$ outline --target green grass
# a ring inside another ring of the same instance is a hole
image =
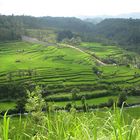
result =
[[[139,119],[140,117],[140,106],[138,106],[134,107],[125,109],[125,111],[128,115],[129,113],[129,117],[134,118],[135,118]]]
[[[79,95],[83,96],[86,95],[90,95],[94,94],[92,95],[97,94],[105,93],[108,91],[106,90],[96,90],[92,91],[86,91],[77,93],[77,97]],[[47,96],[47,97],[51,98],[49,97],[54,98],[52,97],[57,98],[55,97],[59,98],[63,97],[67,97],[71,98],[72,97],[72,93],[71,90],[68,94],[68,92],[66,93],[52,94]]]
[[[15,109],[16,103],[14,102],[0,102],[0,111],[8,111],[10,109]]]
[[[10,81],[19,82],[19,81],[24,82],[31,80],[33,80],[39,83],[54,84],[56,85],[61,84],[68,85],[72,84],[75,85],[83,83],[85,84],[103,81],[104,82],[117,82],[121,84],[123,84],[119,81],[126,81],[130,82],[131,85],[132,82],[139,83],[138,78],[133,79],[133,76],[135,72],[136,72],[140,73],[139,69],[131,69],[124,66],[102,66],[98,67],[103,71],[103,79],[100,80],[96,75],[92,73],[93,62],[90,55],[85,53],[80,52],[74,49],[65,47],[49,46],[45,46],[34,44],[23,42],[15,42],[11,43],[1,43],[0,46],[1,54],[0,61],[2,62],[0,65],[1,69],[0,70],[1,75],[0,78],[0,82],[1,84],[6,83],[10,80],[8,78],[10,73],[12,77]],[[28,70],[32,70],[33,72],[32,76],[28,76]],[[92,44],[89,45],[98,45],[101,46],[97,43]],[[114,50],[115,51],[117,51],[116,46]],[[88,45],[90,44],[84,43]],[[105,48],[108,46],[104,46]],[[103,52],[106,53],[108,52]]]
[[[100,105],[99,104],[108,102],[109,99],[114,99],[112,100],[117,101],[117,96],[108,96],[106,97],[95,98],[87,100],[86,99],[86,103],[89,105],[94,105],[92,104],[96,105]],[[10,109],[15,109],[16,104],[14,103],[16,102],[1,102],[0,105],[0,111],[6,111]],[[140,103],[140,96],[130,96],[128,97],[126,102],[129,104],[131,104]],[[72,101],[65,101],[61,102],[49,102],[49,104],[62,107],[65,107],[67,103],[73,103]],[[66,92],[63,96],[60,94],[61,95],[57,94],[56,96],[54,95],[51,97],[55,96],[53,97],[58,97],[60,98],[64,96],[65,98],[65,96],[69,96]],[[82,104],[81,105],[81,100],[76,101],[75,103],[77,106],[81,106]]]
[[[59,44],[51,45],[56,43],[56,35],[53,31],[48,29],[44,30],[35,30],[29,29],[27,31],[30,36],[37,37],[39,32],[43,33],[42,39],[49,38],[48,42],[49,46],[24,42],[10,42],[4,43],[0,42],[0,85],[13,84],[17,86],[20,84],[26,84],[30,82],[38,84],[45,84],[47,91],[46,98],[59,98],[66,97],[71,98],[72,95],[71,90],[76,87],[81,90],[77,95],[79,96],[109,93],[110,95],[103,97],[89,99],[85,102],[89,105],[98,105],[102,103],[106,103],[111,98],[116,101],[118,97],[116,96],[121,92],[114,90],[110,90],[115,87],[123,89],[128,88],[134,88],[140,85],[140,76],[135,77],[135,73],[140,74],[140,70],[134,66],[139,63],[140,57],[138,54],[127,51],[115,46],[106,46],[100,43],[94,43],[82,42],[79,48],[86,52],[81,52],[73,48],[69,48],[63,44]],[[76,112],[73,108],[70,112],[60,111],[57,112],[53,111],[46,114],[42,125],[39,125],[37,120],[33,122],[34,118],[29,115],[25,116],[15,117],[4,115],[3,120],[0,118],[0,139],[5,140],[11,139],[12,140],[86,140],[140,140],[140,107],[126,108],[123,110],[116,108],[113,110],[106,108],[93,110],[95,112]],[[15,109],[16,105],[15,102],[0,102],[0,111],[6,111],[10,109]],[[107,59],[113,59],[117,65],[99,65],[95,63],[97,59],[104,61]],[[140,96],[128,96],[127,103],[130,104],[140,103]],[[64,107],[68,103],[73,101],[67,101],[63,102],[49,102],[49,104]],[[96,66],[102,72],[102,76],[97,76],[91,69]],[[81,100],[75,102],[76,106],[81,106]],[[41,116],[39,114],[34,114],[36,118]],[[127,66],[128,63],[131,66]]]
[[[86,72],[91,75],[91,62],[86,59],[90,56],[83,54],[73,49],[69,48],[59,48],[55,46],[45,46],[22,42],[15,42],[17,43],[1,44],[0,43],[0,48],[2,53],[0,59],[1,63],[0,65],[1,69],[0,72],[4,75],[0,77],[3,81],[3,83],[8,81],[7,80],[7,73],[11,72],[12,74],[12,81],[16,81],[22,79],[23,79],[22,82],[26,77],[26,79],[30,78],[35,79],[40,82],[47,81],[50,83],[56,81],[60,82],[66,80],[66,81],[70,81],[75,77],[71,76],[72,75],[81,72]],[[27,76],[26,71],[28,70],[31,69],[35,71],[36,75],[31,77]],[[83,75],[75,78],[78,80],[88,79],[87,75]],[[19,70],[25,71],[24,74],[26,76],[19,76]],[[62,75],[65,75],[65,77],[61,78]],[[49,77],[52,75],[51,79]]]
[[[119,54],[120,53],[121,54],[125,51],[121,51],[123,50],[119,48],[114,46],[105,46],[100,43],[93,43],[83,42],[85,43],[81,43],[80,47],[82,47],[82,48],[93,52],[98,56],[104,58],[110,56],[114,54]]]
[[[102,103],[104,103],[108,101],[108,99],[112,98],[113,99],[117,98],[114,96],[110,96],[108,97],[104,97],[92,99],[86,100],[86,103],[89,105],[94,105],[92,104],[98,105]],[[54,102],[55,105],[60,106],[64,106],[65,107],[67,103],[72,103],[72,101],[68,101],[66,102]],[[81,100],[77,100],[79,101],[75,101],[75,104],[79,106],[81,106],[82,105]]]
[[[92,104],[98,105],[102,103],[105,103],[109,100],[107,99],[113,98],[111,99],[117,100],[117,97],[115,96],[110,96],[106,97],[103,97],[97,98],[86,100],[86,103],[89,105],[94,105]],[[16,102],[0,102],[0,111],[6,111],[10,109],[15,109],[16,104],[14,103]],[[127,103],[132,104],[136,103],[140,103],[140,96],[129,96],[127,100]],[[52,102],[54,103],[49,102],[49,104],[53,104],[58,106],[65,107],[67,103],[72,103],[72,101],[67,101],[69,102]],[[81,105],[82,105],[80,100],[78,101],[76,101],[76,105],[80,106]],[[63,95],[63,96],[67,96],[67,93]],[[56,97],[59,97],[57,94]],[[53,95],[54,97],[56,96],[54,95]]]
[[[130,96],[129,98],[128,96],[127,102],[132,104],[139,103],[140,103],[140,96]]]
[[[99,43],[91,43],[83,42],[79,47],[86,51],[84,53],[79,51],[72,48],[68,48],[63,43],[62,47],[61,44],[52,46],[42,45],[24,42],[10,42],[6,43],[0,43],[0,85],[9,84],[15,84],[17,85],[21,83],[24,84],[31,82],[38,84],[45,84],[50,95],[46,94],[48,97],[56,97],[60,98],[65,96],[67,97],[71,97],[71,90],[76,87],[80,89],[79,95],[92,94],[97,92],[102,93],[102,91],[106,91],[114,86],[119,87],[123,89],[126,88],[135,87],[140,84],[140,77],[134,77],[135,73],[140,74],[140,70],[136,68],[132,67],[122,66],[105,65],[96,66],[102,71],[102,75],[103,76],[99,77],[94,73],[91,68],[95,66],[94,59],[90,54],[95,53],[99,59],[103,60],[102,59],[110,57],[118,61],[122,57],[124,58],[126,54],[128,54],[133,57],[135,55],[136,59],[139,59],[140,55],[130,52],[129,52],[115,46],[106,46]],[[97,104],[108,101],[108,97],[103,97],[101,98],[88,100],[87,103],[91,104],[93,103]],[[138,101],[134,96],[134,99],[128,99],[133,103],[137,103]],[[61,105],[61,106],[66,104],[65,102],[55,103]],[[33,74],[29,75],[29,70],[31,70]],[[34,34],[32,30],[28,30],[32,34]],[[80,103],[80,101],[77,101],[78,106]],[[9,108],[5,106],[4,110]],[[91,53],[85,53],[89,51]],[[12,105],[10,105],[12,109]],[[132,63],[132,61],[129,62]]]
[[[90,99],[86,100],[86,103],[89,105],[98,105],[102,103],[107,103],[109,99],[114,99],[112,100],[117,101],[118,97],[116,96],[106,96],[108,97],[103,97]],[[129,104],[131,104],[140,103],[140,96],[128,96],[127,99],[126,103],[127,102]],[[64,102],[60,101],[62,102],[52,102],[54,103],[50,102],[48,103],[51,104],[58,106],[65,107],[67,103],[73,103],[73,101],[62,101]],[[81,106],[82,105],[81,100],[77,100],[79,101],[75,101],[74,105],[75,103],[77,106]]]
[[[132,140],[139,140],[140,136],[140,125],[139,121],[140,121],[138,118],[133,118],[131,115],[131,119],[127,117],[126,110],[125,112],[122,110],[115,108],[115,110],[108,110],[108,109],[103,111],[97,110],[93,112],[83,113],[76,113],[74,110],[70,112],[56,112],[47,114],[46,113],[44,122],[42,125],[36,124],[33,120],[32,122],[32,117],[12,117],[9,119],[5,114],[3,121],[0,121],[0,138],[4,138],[4,140],[12,139],[13,140],[29,140],[33,139],[54,140],[73,139],[80,140]]]
[[[136,53],[124,50],[125,49],[120,48],[117,46],[110,46],[104,45],[100,43],[96,43],[94,42],[90,43],[86,42],[82,42],[84,43],[81,43],[80,47],[87,50],[87,51],[91,51],[92,52],[96,54],[94,55],[96,55],[100,58],[107,58],[111,57],[112,58],[121,60],[119,59],[127,57],[125,56],[127,55],[131,56],[128,58],[134,57],[138,59],[139,59],[140,56]]]

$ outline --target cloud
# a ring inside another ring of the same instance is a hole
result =
[[[19,15],[26,14],[24,15],[43,16],[69,16],[88,15],[115,15],[123,13],[140,12],[140,7],[139,9],[140,1],[138,0],[0,0],[0,13],[3,14],[15,14]]]

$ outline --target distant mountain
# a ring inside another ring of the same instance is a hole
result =
[[[140,12],[136,12],[132,13],[125,13],[117,15],[102,15],[90,16],[86,15],[88,16],[79,16],[77,17],[83,20],[88,19],[100,19],[113,18],[129,18],[136,19],[140,19]]]
[[[98,18],[88,18],[84,19],[85,22],[94,23],[92,24],[97,24],[104,20],[105,19],[98,17],[100,18],[96,17]]]
[[[140,19],[140,12],[136,13],[131,13],[125,14],[121,14],[115,17],[118,18],[127,18]]]
[[[123,18],[130,19],[128,18],[136,19],[140,19],[140,12],[136,12],[138,13],[130,13],[117,15],[113,16],[114,15],[106,15],[92,16],[81,16],[77,17],[87,22],[94,23],[92,24],[97,24],[104,20],[104,19],[115,18]]]

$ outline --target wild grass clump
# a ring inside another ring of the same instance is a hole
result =
[[[3,124],[1,128],[2,130],[2,136],[3,140],[8,140],[9,132],[9,126],[10,118],[8,116],[8,119],[6,114],[8,113],[6,112],[3,118]]]
[[[44,121],[41,125],[32,121],[32,117],[20,117],[20,119],[16,118],[11,118],[11,122],[10,119],[6,117],[6,113],[3,119],[4,120],[3,125],[0,125],[1,127],[0,135],[3,140],[9,140],[7,139],[17,140],[32,139],[39,140],[37,139],[46,140],[139,140],[140,138],[140,119],[133,119],[130,121],[125,120],[124,114],[122,109],[116,108],[112,111],[113,110],[104,111],[98,110],[94,112],[84,112],[86,113],[81,112],[77,112],[73,109],[72,108],[70,112],[51,112],[46,114],[45,117]],[[10,122],[10,127],[9,124],[9,120]]]

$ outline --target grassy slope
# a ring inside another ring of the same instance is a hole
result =
[[[90,75],[92,75],[91,68],[91,63],[89,59],[88,61],[88,55],[83,53],[83,54],[77,51],[70,48],[60,48],[53,46],[44,46],[38,45],[22,42],[15,42],[17,43],[0,44],[1,54],[0,61],[2,62],[0,65],[1,69],[0,70],[3,75],[3,76],[0,77],[2,81],[2,83],[7,82],[6,75],[7,73],[12,72],[12,79],[14,80],[18,80],[23,79],[21,80],[27,79],[29,78],[28,76],[24,76],[22,77],[18,76],[18,70],[26,70],[31,69],[36,70],[36,78],[35,76],[31,77],[30,78],[34,78],[35,77],[36,80],[40,82],[46,81],[46,83],[49,83],[60,82],[68,78],[67,82],[70,82],[72,78],[73,79],[81,80],[85,79],[94,79],[94,77],[90,78]],[[79,77],[77,73],[84,73],[83,75]],[[88,77],[86,76],[89,75]]]
[[[92,104],[96,105],[100,105],[99,104],[108,102],[109,99],[114,99],[112,100],[117,101],[117,98],[119,97],[115,96],[110,96],[112,95],[104,97],[90,99],[86,100],[86,103],[89,105],[94,105]],[[140,96],[130,96],[128,97],[126,102],[129,104],[139,103],[140,101]],[[61,106],[65,107],[67,103],[72,103],[72,101],[65,101],[61,102],[52,102],[54,103],[48,102],[51,104],[58,105],[56,106]],[[76,105],[81,106],[82,104],[80,100],[76,101],[75,102]]]
[[[59,45],[60,46],[46,46],[35,44],[24,42],[12,42],[10,43],[0,43],[0,75],[0,84],[11,82],[15,82],[16,83],[21,82],[34,81],[38,83],[45,83],[48,85],[62,85],[71,89],[76,86],[80,87],[89,85],[89,87],[96,87],[96,83],[100,85],[105,84],[108,86],[116,85],[122,87],[129,87],[139,85],[140,81],[140,77],[134,77],[135,72],[140,73],[140,70],[135,68],[131,68],[124,66],[115,66],[111,65],[97,67],[104,72],[101,78],[98,78],[92,71],[92,67],[95,65],[92,59],[90,54],[84,53],[77,50]],[[106,58],[110,56],[114,56],[114,59],[119,60],[120,57],[124,57],[126,53],[133,56],[135,53],[128,52],[114,46],[105,46],[98,43],[82,43],[80,47],[85,50],[91,53],[95,53],[99,59]],[[92,99],[86,102],[98,104],[98,102],[106,102],[109,97],[106,97],[102,99]],[[56,87],[55,91],[58,90],[58,94],[49,96],[55,97],[59,96],[60,98],[65,95],[61,95],[62,91],[59,92],[60,88]],[[93,93],[87,89],[81,89],[81,92],[79,94]],[[100,88],[92,91],[96,93],[96,90],[102,93],[107,89]],[[33,70],[32,76],[28,76],[28,70]],[[11,73],[12,77],[10,81],[8,78],[9,73]],[[69,92],[65,92],[66,96],[70,96],[70,89]],[[19,70],[24,72],[22,76],[19,71]],[[135,54],[137,60],[140,56]],[[133,100],[129,98],[130,102]],[[53,89],[51,93],[54,93]],[[64,104],[63,102],[58,104]],[[134,97],[133,101],[136,99]],[[80,102],[78,100],[78,105]]]
[[[107,57],[115,58],[120,60],[122,58],[126,57],[126,55],[130,55],[132,57],[136,57],[134,58],[138,59],[140,58],[139,54],[133,52],[127,51],[123,49],[116,46],[107,46],[100,43],[93,43],[83,42],[82,44],[81,42],[80,48],[82,48],[90,52],[90,51],[92,52],[100,58],[109,58]]]
[[[1,102],[0,105],[0,111],[6,111],[4,110],[14,109],[16,105],[14,102]]]
[[[94,64],[92,60],[90,55],[83,53],[77,51],[71,48],[59,48],[55,46],[43,46],[29,43],[21,42],[15,42],[11,43],[0,43],[0,68],[0,84],[10,83],[14,81],[15,83],[22,82],[31,81],[29,80],[36,81],[39,83],[44,83],[55,86],[59,84],[64,85],[64,87],[68,87],[80,85],[80,87],[90,84],[90,86],[96,87],[97,82],[100,86],[105,83],[108,86],[116,85],[124,87],[127,86],[134,86],[139,84],[140,77],[134,78],[134,74],[135,72],[139,73],[140,71],[135,68],[130,68],[123,66],[99,66],[98,68],[103,71],[103,75],[99,78],[92,72],[92,68]],[[123,118],[121,113],[119,109],[114,111],[110,110],[98,110],[93,112],[85,113],[77,113],[73,110],[71,113],[65,112],[55,112],[46,115],[46,121],[41,125],[36,124],[31,118],[27,116],[23,117],[11,117],[10,120],[9,132],[3,133],[9,128],[6,128],[6,124],[0,119],[0,138],[3,138],[5,134],[11,139],[15,140],[34,139],[48,139],[52,140],[73,139],[80,140],[103,139],[101,140],[110,139],[117,139],[121,140],[125,139],[134,140],[139,140],[140,134],[139,118],[140,114],[139,115],[140,107],[132,108],[125,109],[125,114]],[[110,95],[110,96],[98,98],[90,99],[86,101],[89,104],[99,104],[105,102],[110,98],[116,99],[118,97]],[[108,89],[100,88],[95,90],[90,91],[83,89],[78,93],[79,95],[90,94],[96,94],[105,93]],[[60,98],[66,96],[71,98],[71,91],[67,92],[61,92],[54,94],[49,95],[49,97],[56,97]],[[15,103],[9,103],[0,103],[0,111],[6,110],[15,107]],[[128,103],[135,103],[139,102],[140,96],[135,97],[131,96],[128,99]],[[34,69],[34,73],[32,76],[28,76],[26,71],[30,69]],[[67,102],[58,102],[54,104],[61,106],[65,106]],[[9,81],[8,76],[9,72],[13,73],[11,81]],[[26,73],[20,77],[19,70],[24,70],[22,71]],[[81,104],[81,101],[76,101],[77,106]]]

